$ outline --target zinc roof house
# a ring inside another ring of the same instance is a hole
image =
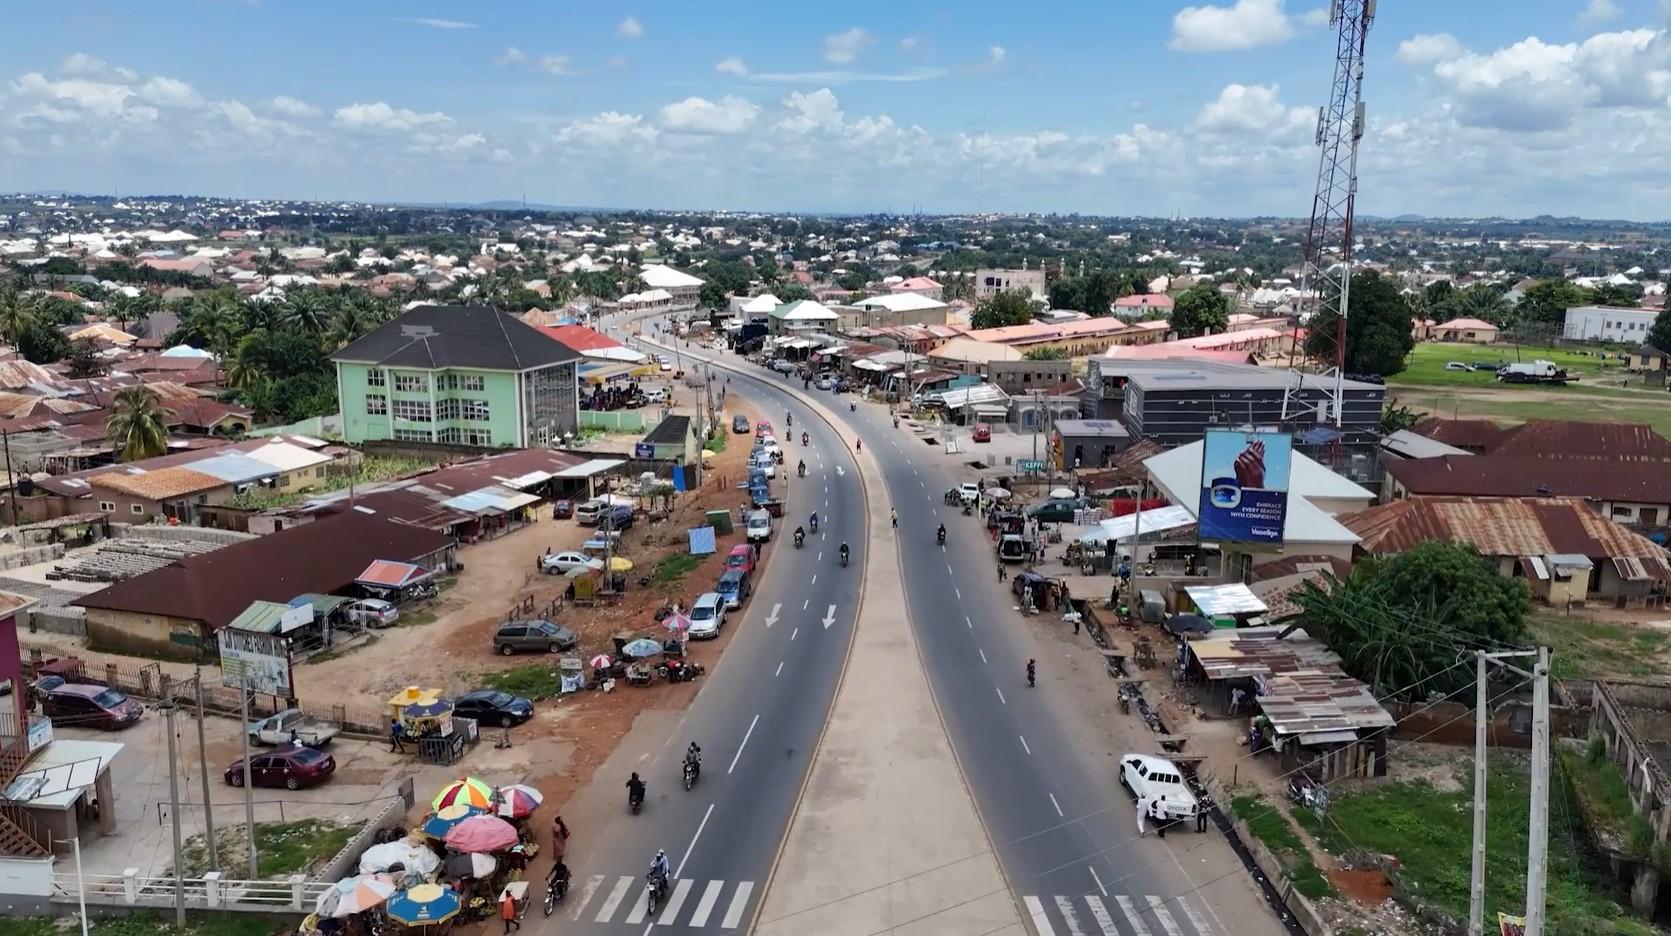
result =
[[[640,271],[639,278],[648,290],[662,290],[669,294],[670,307],[674,310],[692,309],[697,305],[700,291],[705,281],[700,278],[661,264],[645,264]]]
[[[582,354],[548,334],[510,314],[489,306],[417,306],[331,356],[336,365],[345,439],[351,443],[378,440],[459,445],[483,448],[546,446],[578,427],[578,364]]]

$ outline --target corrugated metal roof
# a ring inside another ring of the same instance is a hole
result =
[[[1386,472],[1412,494],[1488,497],[1582,497],[1597,500],[1658,504],[1671,503],[1671,458],[1643,456],[1600,459],[1539,457],[1527,455],[1450,456],[1385,461]]]
[[[1277,674],[1263,681],[1264,693],[1254,700],[1279,735],[1297,735],[1316,743],[1346,739],[1328,733],[1350,732],[1355,736],[1357,732],[1393,726],[1396,722],[1364,683],[1336,672],[1305,670]]]
[[[380,559],[372,562],[355,580],[357,584],[396,588],[403,587],[429,574],[421,567],[413,564]]]
[[[1211,680],[1270,676],[1279,673],[1309,670],[1344,676],[1339,667],[1341,657],[1321,642],[1298,630],[1284,639],[1276,637],[1284,628],[1269,626],[1233,630],[1221,629],[1188,643],[1188,647]]]
[[[130,473],[123,471],[108,472],[83,480],[97,488],[111,490],[147,500],[160,501],[227,486],[228,481],[186,467],[169,467],[153,471]]]
[[[227,452],[189,463],[191,470],[235,484],[273,477],[280,473],[280,469],[266,462],[241,453]]]

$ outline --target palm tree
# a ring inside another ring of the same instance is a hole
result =
[[[1501,289],[1494,285],[1474,285],[1455,294],[1447,305],[1455,315],[1476,318],[1495,324],[1500,325],[1506,321],[1512,311],[1512,304]]]
[[[143,385],[121,389],[115,396],[107,424],[107,435],[126,461],[134,461],[163,454],[167,447],[167,413],[155,392]]]
[[[373,320],[376,309],[361,301],[349,301],[336,304],[327,332],[327,346],[333,350],[345,347],[373,329],[378,323]]]
[[[322,333],[329,316],[329,310],[324,295],[314,290],[295,291],[285,299],[281,315],[285,323],[309,335],[317,336]]]
[[[36,320],[38,316],[38,306],[33,297],[19,292],[14,289],[0,290],[0,336],[13,346],[17,347],[22,336]]]

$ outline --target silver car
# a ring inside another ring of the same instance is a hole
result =
[[[692,639],[708,639],[718,637],[725,621],[725,602],[717,592],[707,592],[698,597],[692,606],[689,614],[690,624],[687,635]]]

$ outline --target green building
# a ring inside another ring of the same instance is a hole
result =
[[[352,444],[380,440],[452,444],[482,447],[545,447],[578,428],[578,352],[513,316],[486,306],[418,306],[332,355],[336,368],[345,440]]]

